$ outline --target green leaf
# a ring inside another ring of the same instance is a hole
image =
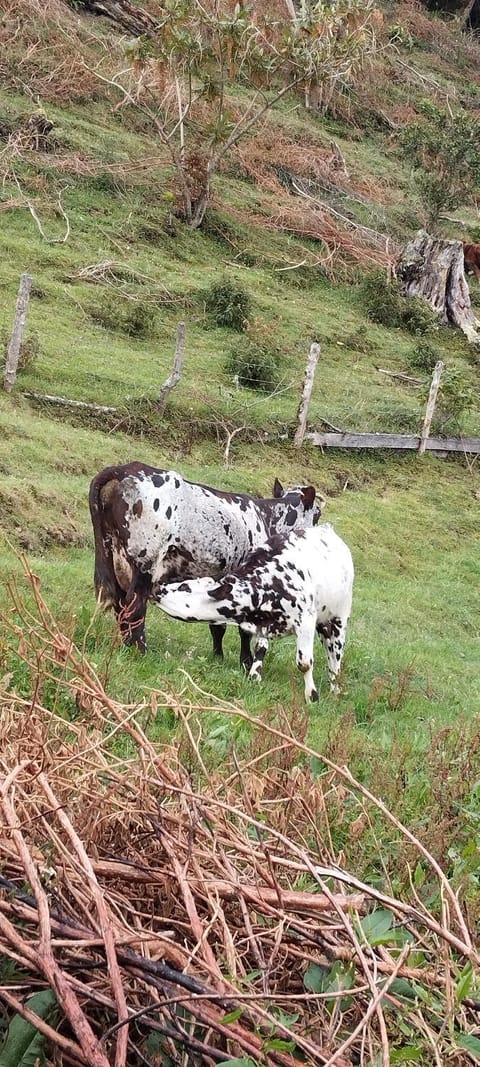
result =
[[[392,1049],[390,1053],[390,1060],[392,1065],[416,1062],[421,1062],[424,1057],[424,1050],[418,1046],[411,1045],[396,1049]]]
[[[39,1032],[35,1026],[27,1021],[17,1013],[10,1022],[4,1043],[0,1051],[0,1067],[36,1067],[37,1062],[44,1063],[44,1050],[45,1036]],[[49,988],[31,996],[26,1003],[27,1007],[41,1018],[51,1023],[58,1017],[58,1006],[55,994]]]
[[[415,867],[413,879],[414,884],[417,889],[422,887],[425,881],[425,872],[419,860]]]
[[[221,1019],[221,1023],[224,1024],[235,1022],[240,1018],[243,1013],[243,1008],[238,1008],[227,1014]]]
[[[468,997],[471,991],[474,979],[473,970],[471,964],[467,963],[463,969],[458,980],[456,990],[456,1000],[460,1003],[467,997]]]
[[[311,992],[317,993],[324,992],[325,979],[328,974],[328,970],[324,967],[319,966],[318,964],[312,963],[309,966],[304,975],[303,982],[305,989]]]
[[[288,1052],[293,1052],[295,1049],[295,1042],[291,1040],[287,1040],[279,1038],[273,1038],[268,1040],[264,1043],[263,1048],[265,1051],[274,1050]]]
[[[400,996],[409,1000],[417,1000],[417,991],[414,984],[409,980],[402,978],[397,978],[392,983],[390,989],[396,996]]]
[[[460,1034],[456,1039],[456,1047],[466,1051],[480,1060],[480,1039],[472,1034]]]
[[[379,945],[391,939],[385,935],[391,934],[392,928],[393,916],[392,912],[387,909],[379,908],[366,915],[360,922],[360,926],[367,942],[371,945]]]

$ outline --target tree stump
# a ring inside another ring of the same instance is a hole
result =
[[[397,274],[403,294],[407,297],[419,297],[425,300],[438,315],[442,324],[451,324],[459,327],[471,343],[480,344],[479,323],[474,316],[471,306],[469,289],[464,270],[463,246],[461,241],[443,239],[432,237],[424,231],[419,231],[404,249],[397,266]]]

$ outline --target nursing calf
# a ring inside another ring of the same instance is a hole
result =
[[[335,690],[343,656],[347,624],[351,610],[354,570],[350,551],[328,523],[315,528],[269,537],[267,543],[251,552],[245,561],[219,581],[206,577],[160,587],[155,599],[163,610],[173,617],[187,621],[238,624],[241,629],[257,638],[250,677],[260,679],[267,641],[270,636],[294,633],[297,639],[297,665],[305,678],[305,700],[317,701],[318,697],[313,678],[313,654],[315,631],[321,637],[327,656],[331,688]]]
[[[145,650],[145,619],[147,602],[156,596],[159,585],[180,579],[208,575],[218,577],[239,565],[252,549],[265,542],[271,533],[312,526],[319,520],[323,499],[312,485],[285,490],[276,479],[273,498],[267,499],[226,492],[186,481],[178,472],[159,469],[137,462],[105,468],[91,482],[89,501],[95,541],[95,585],[98,598],[105,607],[113,607],[118,620],[123,641]],[[211,628],[215,654],[221,655],[225,623],[222,618]],[[250,636],[242,631],[241,661],[248,670],[251,664]]]

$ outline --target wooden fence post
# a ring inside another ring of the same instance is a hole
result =
[[[320,352],[320,345],[314,341],[311,346],[305,370],[302,394],[298,410],[297,419],[298,424],[294,439],[294,446],[299,449],[303,442],[306,430],[308,411],[314,380],[316,368]]]
[[[160,392],[157,407],[159,415],[163,416],[166,408],[169,396],[172,390],[178,383],[180,379],[182,370],[185,347],[185,322],[179,322],[177,326],[176,343],[173,368],[171,373],[165,382]]]
[[[420,455],[424,454],[429,435],[442,373],[444,368],[444,361],[438,361],[435,366],[432,378],[422,431],[421,432],[418,453]]]
[[[21,277],[17,298],[13,329],[8,346],[4,374],[4,387],[5,391],[10,392],[15,384],[22,340],[28,308],[32,278],[29,274],[25,273]]]

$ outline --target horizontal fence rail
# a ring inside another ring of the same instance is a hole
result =
[[[305,439],[317,446],[326,448],[389,449],[418,451],[420,443],[420,436],[403,434],[366,432],[362,433],[311,432],[305,435]],[[444,438],[430,437],[426,440],[425,447],[427,451],[442,453],[451,452],[480,454],[480,437],[450,437]]]

